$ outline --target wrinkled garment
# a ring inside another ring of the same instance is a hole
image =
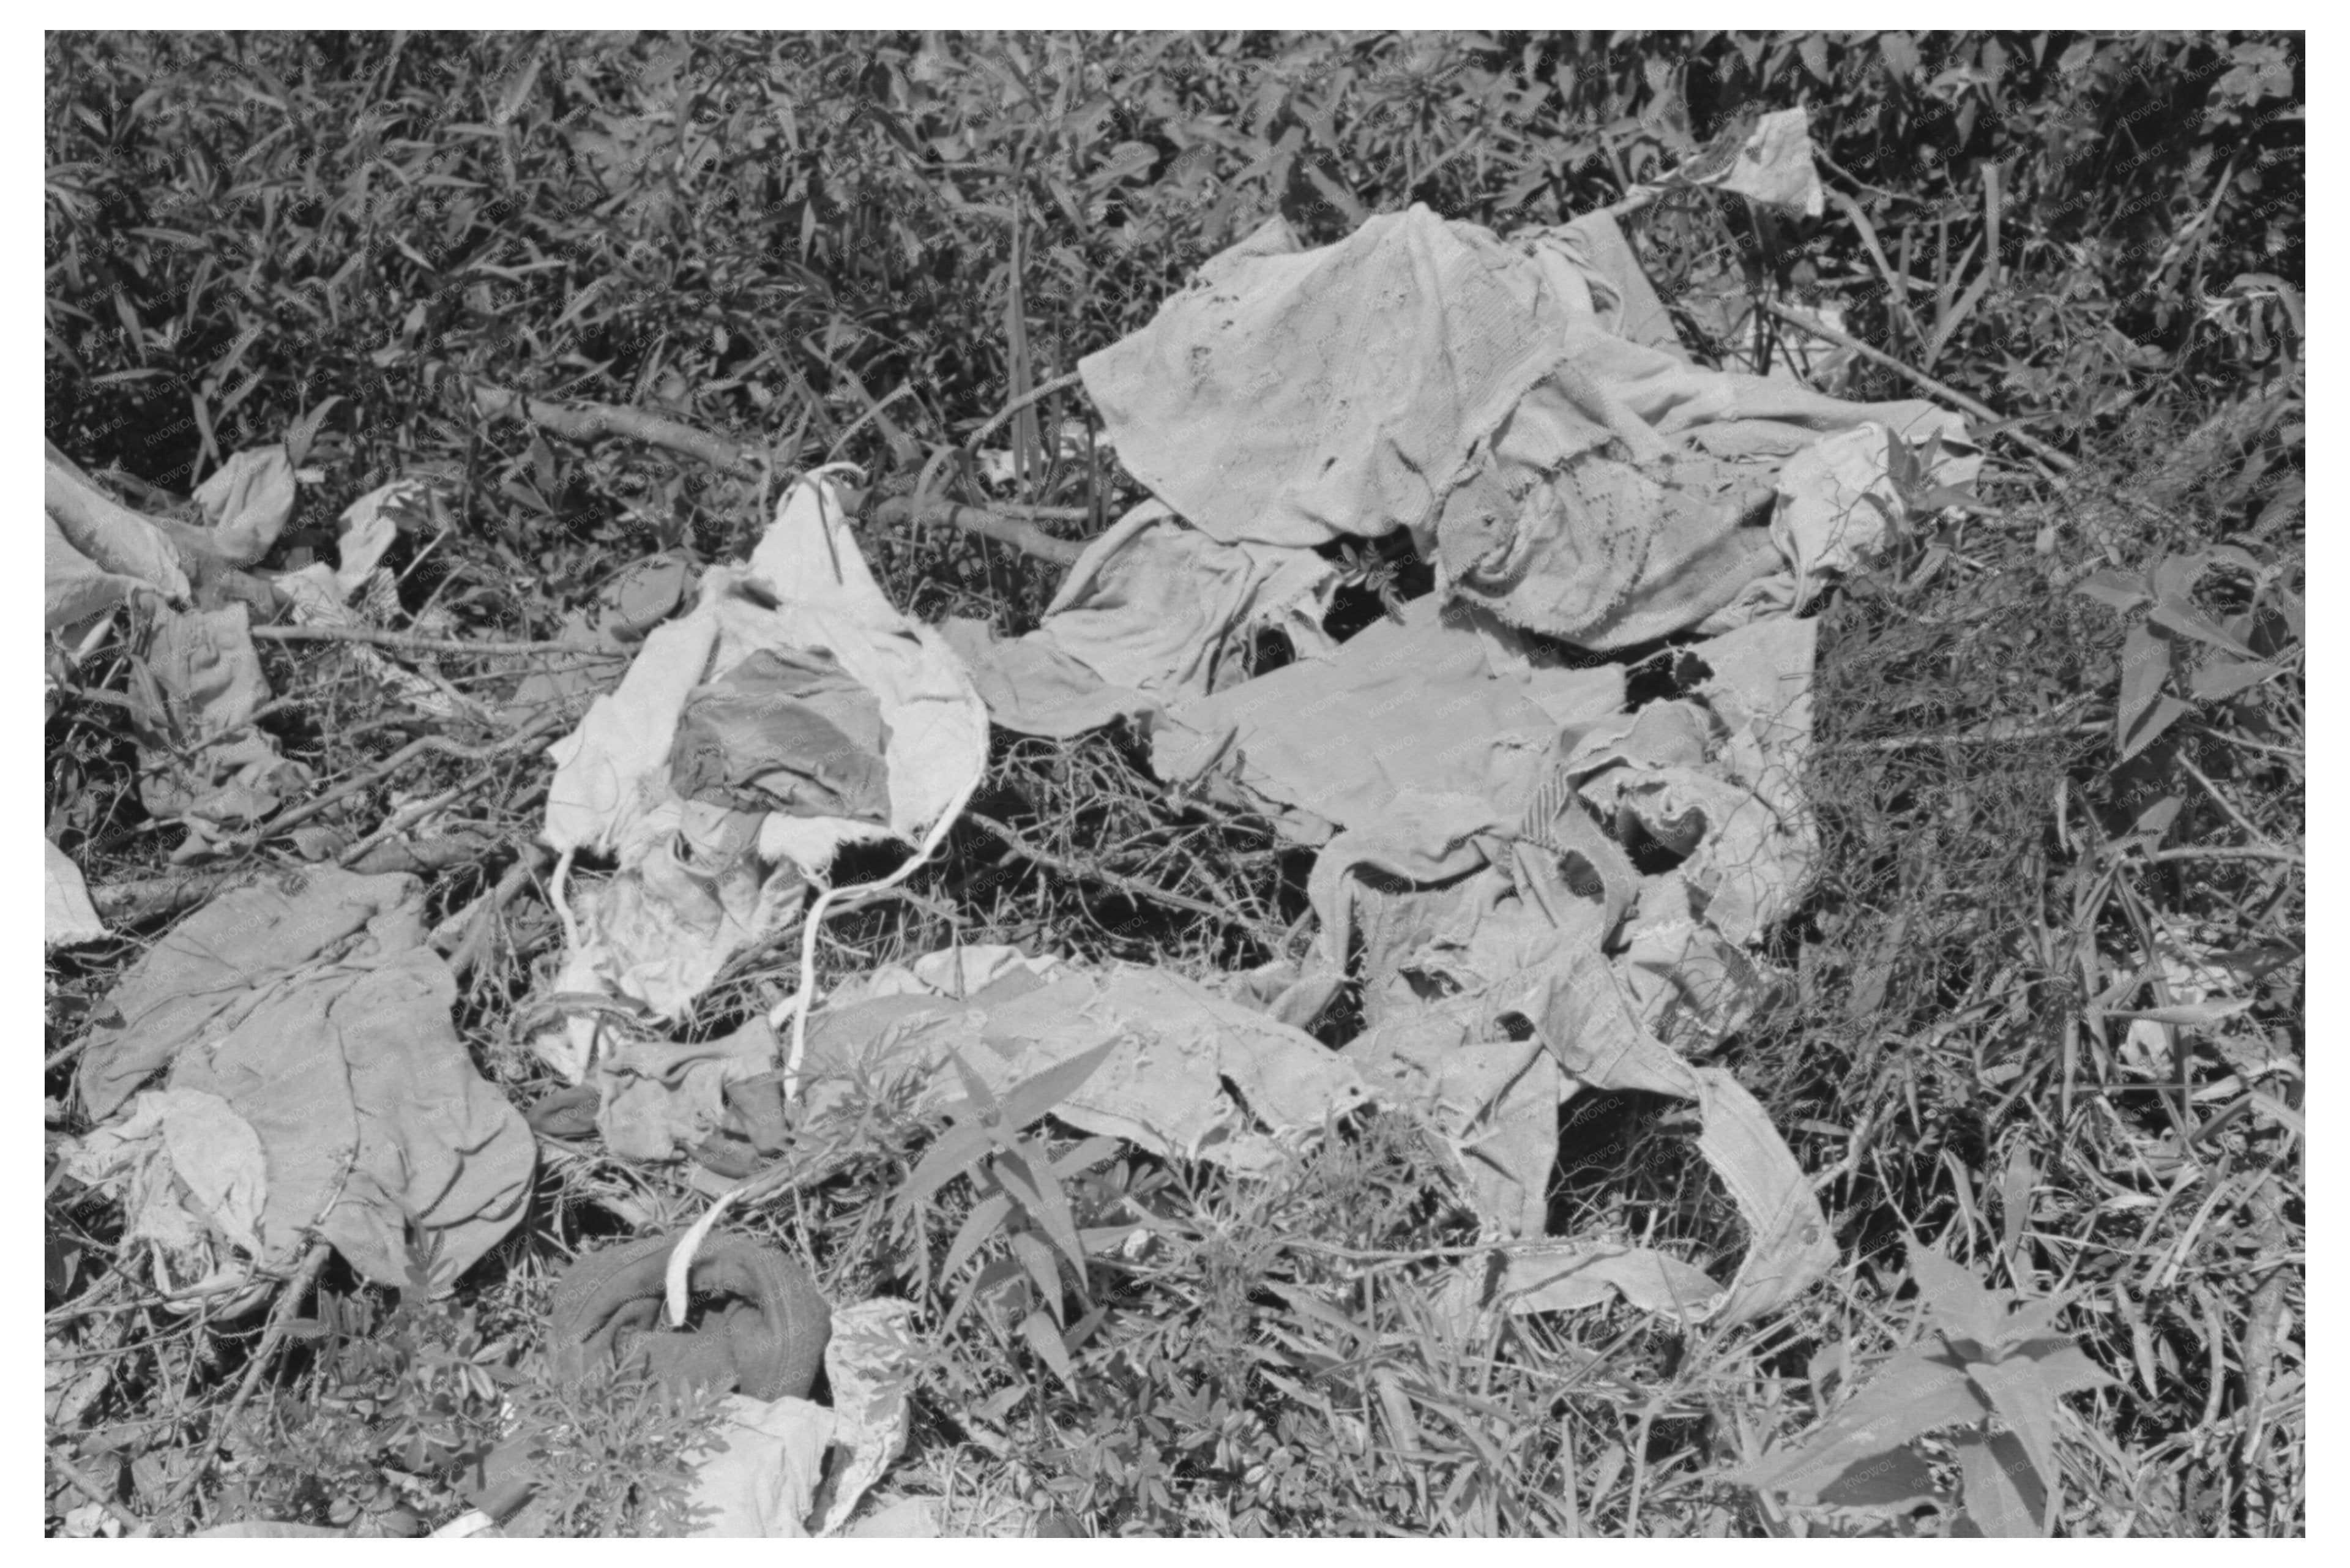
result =
[[[1334,827],[1369,827],[1396,814],[1399,801],[1416,800],[1453,820],[1465,814],[1479,825],[1513,821],[1523,810],[1539,766],[1565,724],[1595,720],[1621,707],[1624,672],[1612,665],[1577,671],[1534,662],[1508,633],[1477,626],[1475,611],[1448,612],[1433,595],[1407,605],[1401,623],[1382,619],[1361,630],[1330,658],[1286,667],[1241,686],[1177,706],[1153,733],[1153,767],[1162,779],[1187,782],[1229,765],[1244,789],[1272,809],[1296,808],[1326,826],[1306,842],[1326,840]]]
[[[1066,737],[1121,717],[1155,713],[1165,705],[1232,684],[1243,640],[1260,628],[1283,632],[1301,657],[1321,656],[1333,646],[1320,626],[1339,575],[1334,566],[1308,550],[1223,543],[1186,525],[1154,501],[1138,507],[1090,545],[1067,576],[1038,629],[1016,640],[997,639],[983,621],[951,619],[941,629],[967,664],[996,724],[1025,733]]]
[[[1513,245],[1419,208],[1371,219],[1341,243],[1305,253],[1277,221],[1215,258],[1141,330],[1085,360],[1080,370],[1128,469],[1186,519],[1218,541],[1305,546],[1409,528],[1421,554],[1437,559],[1445,591],[1480,602],[1511,625],[1608,650],[1693,628],[1717,632],[1804,601],[1825,558],[1868,542],[1849,504],[1863,491],[1898,510],[1898,498],[1845,457],[1803,465],[1786,462],[1825,439],[1866,430],[1864,460],[1881,477],[1887,435],[1918,446],[1939,438],[1931,479],[1961,485],[1977,467],[1961,419],[1920,401],[1848,403],[1765,378],[1698,368],[1677,348],[1611,217],[1599,213]]]
[[[907,1076],[920,1085],[915,1108],[923,1115],[961,1098],[955,1058],[1001,1100],[1022,1085],[1098,1049],[1107,1053],[1090,1073],[1055,1102],[1036,1108],[1082,1129],[1126,1140],[1155,1153],[1258,1171],[1366,1101],[1355,1067],[1305,1033],[1170,972],[1126,965],[1092,971],[1028,961],[1006,968],[967,998],[901,992],[828,1008],[810,1022],[806,1101],[812,1123],[847,1105],[846,1085],[857,1080],[876,1086]]]
[[[671,754],[671,784],[681,796],[743,810],[779,810],[795,815],[856,817],[877,822],[888,821],[887,727],[874,694],[847,676],[829,652],[821,649],[761,649],[714,680],[697,687],[686,698]]]
[[[314,1229],[371,1281],[405,1283],[411,1222],[435,1246],[446,1278],[472,1264],[521,1219],[536,1158],[527,1125],[473,1066],[452,1025],[456,984],[444,961],[424,946],[417,883],[406,875],[364,876],[323,867],[283,880],[227,890],[182,921],[123,976],[85,1048],[78,1079],[85,1104],[99,1124],[77,1157],[87,1179],[124,1183],[140,1236],[158,1245],[182,1276],[199,1272],[233,1285],[255,1268],[289,1267]],[[157,1073],[168,1073],[163,1088],[138,1092]],[[234,1259],[215,1248],[214,1236],[244,1255]]]

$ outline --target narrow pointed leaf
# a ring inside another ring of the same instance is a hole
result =
[[[1050,1250],[1033,1232],[1014,1231],[1010,1238],[1013,1250],[1029,1277],[1038,1287],[1040,1302],[1056,1315],[1064,1291],[1057,1262]]]
[[[900,1200],[910,1208],[918,1207],[951,1180],[972,1167],[983,1156],[990,1144],[984,1128],[972,1123],[952,1127],[931,1146],[908,1179]]]
[[[1120,1044],[1113,1039],[1054,1065],[1017,1086],[1003,1097],[1003,1120],[1012,1128],[1025,1127],[1052,1111],[1087,1082]]]
[[[954,1239],[940,1272],[942,1279],[952,1279],[963,1264],[1000,1229],[1011,1211],[1011,1198],[999,1192],[975,1206]]]
[[[1020,1332],[1029,1345],[1065,1385],[1074,1388],[1075,1383],[1074,1367],[1057,1328],[1042,1310],[1031,1312],[1020,1324]]]

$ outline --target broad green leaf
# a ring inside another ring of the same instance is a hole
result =
[[[2022,1345],[2043,1339],[2063,1304],[2054,1297],[2025,1303],[2009,1314],[1999,1329],[2002,1355],[2018,1353]]]
[[[2189,691],[2196,700],[2206,701],[2223,701],[2262,682],[2282,670],[2282,665],[2262,661],[2248,662],[2231,658],[2211,658],[2197,669],[2189,681]]]
[[[1065,1179],[1098,1166],[1115,1156],[1124,1147],[1119,1139],[1097,1135],[1087,1138],[1053,1161],[1049,1167],[1053,1175]]]
[[[1913,1446],[1904,1445],[1865,1463],[1856,1464],[1821,1490],[1817,1501],[1824,1505],[1875,1511],[1905,1513],[1923,1502],[1941,1502],[1942,1495],[1926,1462]]]
[[[2196,639],[2227,652],[2247,659],[2257,658],[2255,652],[2183,600],[2166,599],[2157,603],[2149,612],[2148,618],[2156,624],[2179,634]]]
[[[2000,1538],[2035,1538],[2043,1535],[2047,1496],[2020,1445],[2011,1434],[1967,1433],[1955,1439],[1960,1468],[1966,1512],[1952,1533]]]
[[[2106,1016],[2116,1019],[2139,1020],[2178,1026],[2207,1027],[2248,1010],[2256,1000],[2249,996],[2218,1001],[2171,1004],[2145,1009],[2109,1012]]]
[[[2152,597],[2142,574],[2104,567],[2074,586],[2074,591],[2125,612],[2148,601]]]
[[[1419,1425],[1413,1415],[1410,1403],[1391,1369],[1380,1366],[1373,1373],[1373,1383],[1384,1412],[1395,1449],[1402,1453],[1416,1453],[1422,1448],[1422,1438]]]
[[[2075,1345],[2062,1338],[2024,1343],[2012,1349],[2006,1359],[2028,1358],[2035,1366],[2041,1379],[2054,1397],[2110,1384],[2115,1380],[2101,1369]]]
[[[2185,604],[2196,583],[2203,576],[2210,561],[2207,553],[2171,554],[2155,566],[2149,576],[2153,596],[2157,600],[2176,604]]]
[[[1986,1347],[1995,1343],[2003,1312],[2002,1300],[1994,1297],[1971,1272],[1939,1254],[1912,1241],[1909,1250],[1909,1268],[1936,1325],[1947,1338]]]
[[[2135,755],[2187,710],[2187,704],[2163,695],[2162,688],[2170,672],[2172,644],[2143,624],[2133,627],[2124,645],[2116,711],[2116,742],[2122,761]]]
[[[1856,1467],[1863,1467],[1929,1432],[1982,1419],[1989,1407],[1963,1368],[1913,1348],[1893,1356],[1878,1369],[1868,1384],[1796,1447],[1728,1473],[1727,1478],[1758,1489],[1783,1491],[1800,1501],[1813,1501]]]
[[[1037,1285],[1040,1303],[1050,1308],[1056,1321],[1065,1287],[1057,1262],[1051,1250],[1031,1231],[1014,1231],[1009,1236],[1012,1251],[1029,1277]]]
[[[970,1113],[976,1113],[976,1119],[992,1122],[999,1119],[1000,1114],[995,1097],[992,1089],[959,1050],[950,1051],[950,1061],[962,1085],[966,1096],[966,1106],[951,1106],[946,1114],[955,1120],[974,1119]]]
[[[1030,1346],[1063,1383],[1075,1390],[1075,1369],[1056,1326],[1041,1309],[1030,1313],[1021,1322],[1020,1332]]]
[[[2055,1415],[2054,1395],[2038,1371],[2037,1365],[2028,1357],[2019,1356],[2002,1361],[1970,1363],[1968,1372],[2022,1446],[2023,1452],[2043,1484],[2053,1484],[2059,1474],[2055,1459],[2054,1422]]]

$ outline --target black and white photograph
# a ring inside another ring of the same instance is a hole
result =
[[[48,1538],[2303,1539],[2307,1534],[2304,32],[1911,30],[45,31],[44,36],[44,1535]]]

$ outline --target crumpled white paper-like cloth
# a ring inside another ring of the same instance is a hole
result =
[[[962,1097],[954,1055],[998,1096],[1064,1063],[1107,1045],[1109,1053],[1082,1083],[1049,1109],[1062,1122],[1160,1154],[1259,1171],[1367,1101],[1363,1085],[1352,1064],[1299,1030],[1169,971],[1123,964],[1095,971],[1071,964],[1024,960],[987,966],[992,978],[967,993],[911,989],[912,974],[903,971],[880,995],[827,1008],[811,1022],[806,1100],[811,1118],[824,1116],[850,1081],[883,1082],[904,1074],[918,1083],[917,1111],[939,1109]]]
[[[473,1066],[454,1030],[455,982],[446,964],[424,945],[415,878],[399,875],[367,877],[325,866],[286,880],[230,889],[189,917],[136,963],[114,991],[78,1068],[82,1099],[99,1121],[68,1161],[78,1179],[120,1189],[137,1237],[151,1247],[166,1290],[235,1289],[256,1271],[289,1267],[315,1231],[370,1281],[405,1283],[411,1224],[436,1242],[444,1276],[452,1279],[503,1238],[522,1215],[536,1158],[529,1127]]]
[[[1961,419],[1924,402],[1847,403],[1776,379],[1696,367],[1668,338],[1612,216],[1600,212],[1515,245],[1419,207],[1372,218],[1341,243],[1306,252],[1277,221],[1210,261],[1146,327],[1083,360],[1080,370],[1128,469],[1186,521],[1218,541],[1298,547],[1408,529],[1450,593],[1482,602],[1514,626],[1607,650],[1684,630],[1722,631],[1776,607],[1799,607],[1838,547],[1860,548],[1851,504],[1874,484],[1850,460],[1865,450],[1881,475],[1886,431],[1914,444],[1942,438],[1931,482],[1962,485],[1978,466]],[[1784,162],[1782,147],[1713,177],[1739,190]],[[1816,442],[1869,426],[1877,433],[1804,464],[1789,461]],[[1801,139],[1800,115],[1757,135]],[[1790,194],[1766,182],[1761,200]]]
[[[734,1395],[723,1402],[723,1449],[702,1463],[690,1502],[706,1512],[691,1533],[701,1538],[798,1538],[840,1535],[858,1504],[904,1449],[908,1429],[908,1403],[922,1358],[908,1326],[912,1306],[902,1300],[878,1298],[836,1311],[825,1357],[832,1407],[790,1397],[766,1403]],[[839,1456],[831,1463],[829,1501],[818,1517],[816,1493],[827,1478],[827,1454]]]
[[[560,989],[633,997],[660,1019],[679,1018],[734,953],[786,928],[844,844],[892,837],[920,846],[967,795],[985,764],[988,733],[985,709],[954,654],[935,630],[905,618],[883,597],[860,554],[832,479],[816,474],[795,483],[745,567],[710,571],[693,611],[652,631],[617,691],[598,700],[577,730],[557,742],[543,836],[567,858],[582,850],[613,857],[617,869],[598,888],[567,890],[567,948]],[[671,755],[688,694],[764,649],[823,650],[877,700],[887,730],[888,821],[741,811],[679,796],[671,779]],[[595,1021],[583,1015],[537,1041],[538,1052],[574,1084],[584,1080],[595,1051]]]
[[[1144,714],[1232,683],[1239,640],[1261,628],[1283,631],[1300,658],[1319,657],[1335,646],[1321,627],[1340,574],[1333,564],[1309,550],[1257,544],[1225,544],[1187,525],[1155,501],[1142,504],[1089,545],[1064,581],[1038,629],[1017,640],[998,639],[982,621],[951,620],[941,629],[968,665],[996,724],[1023,732],[1065,738],[1126,714]]]

